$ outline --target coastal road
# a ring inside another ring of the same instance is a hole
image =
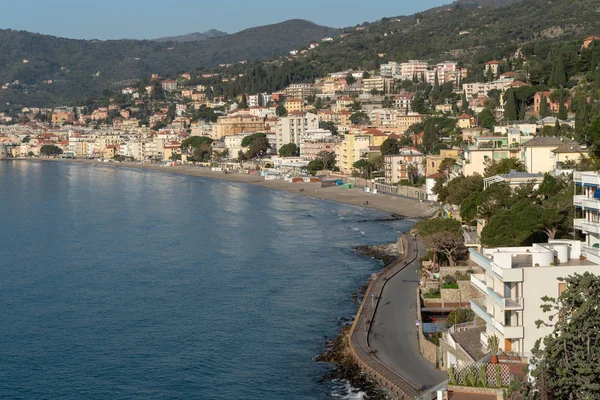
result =
[[[369,336],[369,345],[379,359],[418,387],[424,389],[434,386],[444,381],[447,377],[445,373],[435,368],[435,366],[421,356],[417,337],[416,318],[416,291],[419,279],[418,270],[418,260],[424,253],[419,244],[419,256],[409,265],[389,280],[384,288],[373,322]],[[414,242],[409,238],[409,251],[414,251]]]

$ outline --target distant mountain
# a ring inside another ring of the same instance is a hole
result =
[[[466,6],[479,7],[477,6],[486,7],[503,7],[508,6],[522,1],[524,0],[458,0],[453,4],[458,4]]]
[[[287,54],[291,50],[304,46],[328,36],[339,36],[341,30],[317,25],[306,20],[290,20],[281,23],[253,28],[236,33],[203,41],[185,42],[159,42],[147,40],[74,40],[22,31],[0,30],[0,85],[7,83],[18,83],[0,91],[0,104],[8,103],[35,106],[43,106],[74,103],[107,89],[112,89],[137,79],[148,77],[154,73],[164,76],[184,71],[193,71],[200,67],[212,67],[227,63],[234,63],[244,60],[262,60]]]
[[[228,33],[220,31],[215,29],[212,29],[205,32],[198,32],[182,35],[169,37],[165,37],[154,39],[154,41],[159,42],[194,42],[203,41],[209,39],[216,38],[229,35]]]

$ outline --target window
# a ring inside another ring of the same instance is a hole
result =
[[[560,296],[566,289],[566,283],[562,282],[558,284],[558,295]]]

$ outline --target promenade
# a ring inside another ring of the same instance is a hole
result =
[[[443,382],[446,378],[444,373],[435,369],[428,361],[421,357],[417,339],[416,318],[416,301],[414,288],[418,281],[416,270],[419,254],[417,240],[410,235],[402,238],[405,248],[404,256],[386,268],[370,283],[352,328],[350,340],[350,347],[356,361],[363,372],[388,390],[399,399],[413,399],[418,397],[422,392]]]

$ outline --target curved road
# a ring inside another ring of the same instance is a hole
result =
[[[370,347],[379,359],[422,390],[435,386],[447,379],[447,375],[421,356],[415,323],[416,319],[416,289],[419,281],[418,268],[419,258],[425,253],[418,242],[416,247],[414,242],[409,244],[408,248],[411,252],[418,246],[419,255],[410,265],[388,280],[379,301],[368,339]],[[415,239],[408,237],[409,242]]]

